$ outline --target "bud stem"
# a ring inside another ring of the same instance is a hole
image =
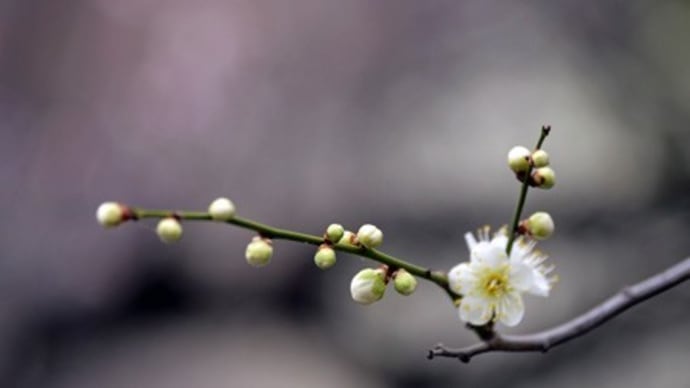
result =
[[[368,258],[393,268],[401,268],[418,277],[433,282],[445,291],[451,299],[456,299],[457,295],[449,289],[447,275],[440,271],[434,271],[398,258],[375,249],[341,243],[331,244],[333,249]],[[318,246],[327,242],[323,237],[274,227],[245,218],[236,216],[231,219],[223,222],[257,232],[264,238],[289,240]],[[131,208],[132,213],[136,219],[151,218],[162,218],[169,217],[173,214],[181,220],[211,221],[212,217],[208,212],[176,211],[153,209]]]
[[[520,220],[526,199],[529,187],[529,183],[533,167],[531,164],[530,166],[524,175],[519,196],[518,201],[513,218],[511,228],[509,234],[509,239],[506,248],[506,252],[509,256],[518,233]],[[551,129],[550,125],[544,125],[541,129],[541,135],[534,150],[540,149],[544,141],[549,134]]]

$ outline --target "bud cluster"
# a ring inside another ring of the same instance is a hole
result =
[[[533,152],[523,146],[515,146],[509,151],[507,160],[510,168],[516,175],[518,180],[523,181],[526,174],[531,173],[528,182],[531,186],[543,189],[551,189],[555,184],[555,174],[553,169],[549,165],[549,156],[547,152],[539,148]]]
[[[522,182],[525,178],[527,174],[530,174],[527,182],[530,186],[545,189],[551,189],[555,184],[555,174],[553,169],[549,166],[550,160],[548,153],[542,149],[538,149],[531,151],[523,146],[514,146],[508,153],[508,164],[511,170],[516,174],[516,178]],[[521,221],[518,229],[518,233],[527,235],[538,240],[543,240],[548,238],[553,234],[555,226],[552,218],[548,213],[541,211],[533,214],[527,219]]]
[[[96,212],[97,221],[105,228],[113,228],[129,220],[134,220],[138,218],[135,211],[127,206],[116,202],[104,202],[98,208]],[[155,230],[160,240],[166,243],[171,243],[179,241],[182,237],[183,233],[183,229],[180,221],[181,217],[177,214],[172,212],[160,219]],[[208,208],[208,213],[211,219],[219,221],[229,221],[234,218],[236,209],[232,201],[226,198],[221,197],[213,201]]]
[[[383,298],[387,285],[392,278],[395,290],[400,294],[405,296],[410,295],[416,290],[417,284],[417,279],[411,274],[402,268],[392,271],[387,265],[383,265],[376,269],[370,268],[366,268],[358,272],[353,278],[350,286],[351,296],[355,302],[365,305],[371,304]]]
[[[363,251],[372,250],[383,244],[383,232],[373,224],[363,224],[356,233],[345,229],[341,224],[333,223],[327,227],[323,237],[323,242],[318,248],[313,258],[316,266],[324,271],[336,265],[336,248],[356,248]],[[352,297],[356,302],[363,304],[372,304],[383,297],[388,283],[392,280],[396,291],[402,295],[410,295],[416,290],[417,279],[403,268],[391,269],[384,265],[377,269],[368,268],[362,270],[353,277],[350,288]],[[115,202],[106,202],[97,207],[96,218],[104,228],[113,228],[130,219],[136,219],[138,215],[144,214]],[[255,267],[262,267],[269,264],[273,255],[273,244],[271,239],[263,234],[252,238],[245,250],[245,257],[248,264]],[[155,230],[160,240],[166,243],[178,242],[182,237],[183,231],[181,220],[186,214],[170,212],[161,214]],[[236,210],[234,203],[228,198],[220,197],[211,202],[208,207],[208,217],[213,221],[230,222],[235,218]],[[155,216],[161,213],[156,211]]]

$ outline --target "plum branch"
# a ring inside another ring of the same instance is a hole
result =
[[[375,225],[365,224],[355,233],[345,230],[340,224],[331,224],[321,236],[276,227],[236,215],[234,204],[228,198],[218,198],[209,205],[208,212],[131,207],[117,202],[105,202],[97,209],[97,220],[105,227],[114,227],[124,222],[145,219],[159,219],[156,231],[162,242],[175,242],[182,237],[182,221],[202,221],[221,222],[257,233],[247,246],[245,256],[249,264],[259,267],[269,263],[273,254],[272,240],[285,240],[317,246],[314,262],[321,269],[331,268],[336,262],[335,252],[339,251],[370,259],[381,264],[378,269],[366,268],[355,275],[350,286],[352,298],[360,304],[372,304],[382,298],[390,280],[401,295],[408,295],[415,291],[418,278],[431,282],[444,291],[458,311],[459,317],[479,337],[480,342],[464,348],[453,349],[440,344],[429,351],[428,358],[443,357],[469,362],[476,355],[491,352],[543,352],[587,333],[633,306],[643,302],[689,279],[690,275],[690,257],[662,272],[634,285],[625,288],[589,311],[560,325],[537,333],[520,335],[502,335],[495,330],[496,321],[511,326],[517,325],[524,316],[523,293],[547,297],[557,277],[549,275],[554,267],[543,264],[547,257],[535,249],[536,241],[550,237],[554,230],[553,220],[548,213],[540,211],[521,221],[529,188],[550,189],[555,185],[555,173],[549,165],[549,156],[541,147],[551,131],[551,126],[543,126],[534,150],[517,145],[508,152],[508,164],[521,186],[511,224],[490,237],[488,227],[480,230],[476,237],[468,232],[465,237],[470,253],[470,260],[457,265],[447,272],[436,270],[393,256],[378,249],[383,241],[383,234]]]
[[[473,357],[483,353],[492,352],[546,352],[552,348],[567,342],[583,335],[612,319],[630,308],[662,293],[690,279],[690,257],[657,274],[638,283],[624,288],[620,291],[585,313],[555,327],[531,334],[517,335],[501,335],[492,330],[481,342],[470,346],[457,349],[448,348],[440,344],[429,351],[428,358],[443,357],[456,358],[465,363],[469,362]]]

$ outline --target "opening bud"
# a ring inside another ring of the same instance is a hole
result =
[[[553,220],[549,213],[543,212],[536,212],[529,217],[524,223],[526,229],[529,234],[534,238],[538,240],[544,240],[548,238],[553,234],[555,227]]]
[[[236,208],[232,201],[227,198],[221,197],[214,200],[209,206],[208,211],[210,215],[213,220],[222,221],[227,221],[231,219],[235,216]]]
[[[179,241],[182,237],[183,231],[182,227],[180,223],[176,218],[172,217],[168,217],[160,220],[156,228],[156,232],[161,241],[167,243],[171,243]]]
[[[549,156],[547,152],[543,150],[539,149],[532,153],[531,157],[533,166],[537,168],[545,167],[549,165]]]
[[[531,153],[530,150],[525,147],[521,146],[515,146],[509,151],[507,161],[508,159],[508,164],[512,171],[516,173],[527,172],[530,166],[530,157]]]
[[[548,167],[541,167],[536,170],[533,176],[536,186],[543,189],[548,189],[552,188],[555,184],[555,174],[552,168]]]
[[[403,295],[411,295],[416,289],[417,285],[417,281],[415,277],[404,269],[398,269],[393,276],[394,278],[394,284],[395,290],[399,293]]]
[[[357,233],[357,239],[359,243],[368,248],[375,248],[381,245],[383,241],[383,235],[382,231],[375,226],[370,224],[366,224],[361,226]]]
[[[350,289],[353,300],[360,304],[367,305],[371,304],[381,299],[385,293],[386,285],[386,275],[385,270],[368,268],[360,271],[354,276],[351,282]]]
[[[333,248],[326,244],[322,244],[318,249],[314,257],[314,261],[317,267],[323,270],[328,269],[332,267],[336,264],[336,254]]]
[[[247,263],[255,267],[262,267],[268,264],[272,258],[273,250],[272,243],[270,239],[259,237],[261,236],[255,236],[250,243],[246,246],[245,256]]]
[[[337,243],[340,241],[343,236],[345,231],[342,225],[334,223],[334,224],[329,225],[326,231],[326,237],[329,241],[333,243]]]
[[[118,203],[114,202],[106,202],[101,204],[98,208],[96,213],[96,217],[100,225],[106,228],[111,228],[117,226],[126,220],[125,211],[122,205]]]

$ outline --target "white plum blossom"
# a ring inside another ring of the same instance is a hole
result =
[[[555,278],[546,276],[554,269],[543,265],[546,256],[535,250],[536,242],[519,237],[515,242],[509,257],[506,253],[508,237],[504,228],[490,239],[489,228],[486,227],[478,232],[479,241],[469,232],[465,236],[470,253],[470,261],[458,265],[451,269],[448,275],[450,289],[462,296],[459,307],[460,319],[474,325],[483,325],[493,320],[498,321],[508,326],[516,326],[522,319],[525,313],[521,294],[526,293],[547,297]]]

